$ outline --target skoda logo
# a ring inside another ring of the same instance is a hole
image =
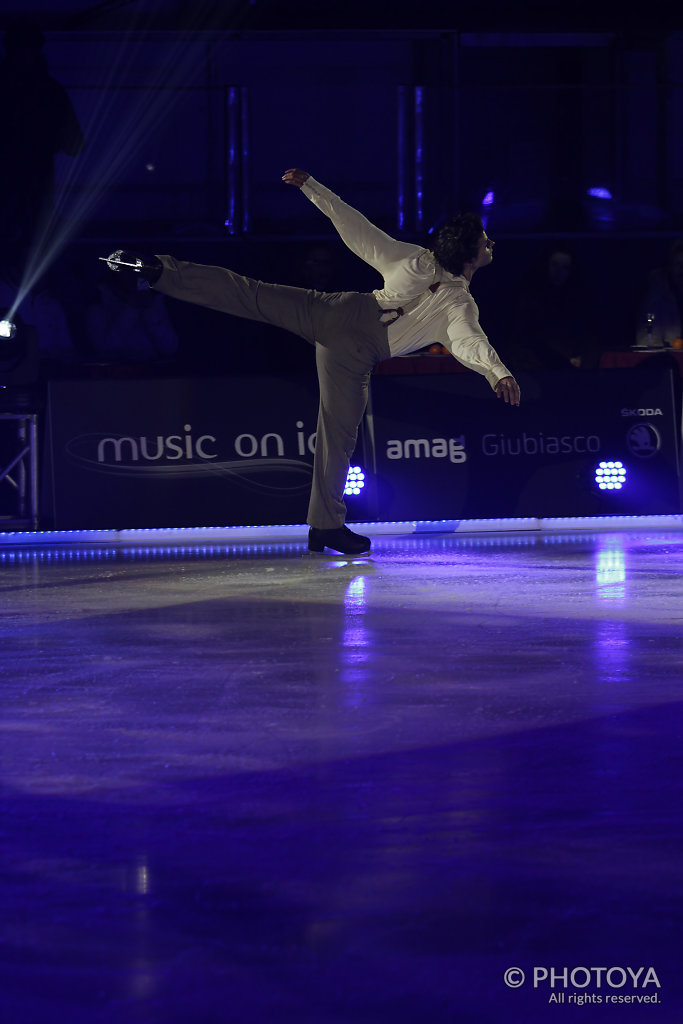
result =
[[[631,453],[637,457],[642,458],[649,458],[653,456],[660,450],[661,444],[661,438],[659,432],[652,424],[645,422],[641,422],[632,426],[628,431],[626,437],[628,447]]]

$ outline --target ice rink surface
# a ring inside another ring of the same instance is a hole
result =
[[[528,1024],[583,1019],[679,1024],[683,1017],[681,967],[683,832],[683,530],[590,533],[398,536],[375,537],[371,558],[308,557],[302,543],[131,547],[98,545],[0,549],[2,606],[1,717],[2,814],[0,1020],[13,1024],[230,1024]]]

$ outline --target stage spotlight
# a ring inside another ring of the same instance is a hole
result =
[[[360,466],[351,466],[349,470],[344,492],[345,495],[359,495],[365,484],[365,476]]]
[[[626,481],[626,469],[621,461],[601,461],[595,471],[595,481],[600,490],[621,490]]]
[[[9,311],[0,321],[0,405],[4,411],[8,406],[8,402],[13,407],[18,407],[23,401],[32,401],[27,389],[31,387],[37,382],[39,374],[39,365],[37,331],[35,327],[24,323],[20,315]]]

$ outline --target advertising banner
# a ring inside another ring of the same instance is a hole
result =
[[[541,373],[521,377],[522,406],[512,408],[497,399],[482,377],[469,374],[372,377],[370,412],[362,428],[355,461],[365,473],[365,488],[347,499],[349,521],[648,514],[679,513],[678,440],[671,372],[645,373],[640,369]],[[315,379],[302,377],[224,379],[54,382],[50,385],[41,520],[44,529],[108,529],[294,524],[305,523],[312,469],[318,399]],[[600,463],[621,463],[619,486],[600,488]]]
[[[41,521],[57,529],[103,529],[288,524],[305,523],[312,469],[318,398],[315,378],[243,378],[233,379],[51,382],[48,401],[47,459]]]
[[[680,509],[678,469],[678,441],[671,370],[644,373],[643,369],[521,374],[522,404],[514,408],[497,399],[483,378],[473,375],[374,377],[368,439],[374,456],[375,515],[382,520],[576,516],[679,513]],[[622,486],[600,487],[612,474]],[[613,466],[598,472],[601,463],[622,463],[622,473]]]

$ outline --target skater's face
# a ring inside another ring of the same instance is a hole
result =
[[[474,270],[488,265],[492,262],[493,256],[493,250],[495,242],[487,236],[486,232],[483,232],[479,243],[476,260],[474,262]]]

